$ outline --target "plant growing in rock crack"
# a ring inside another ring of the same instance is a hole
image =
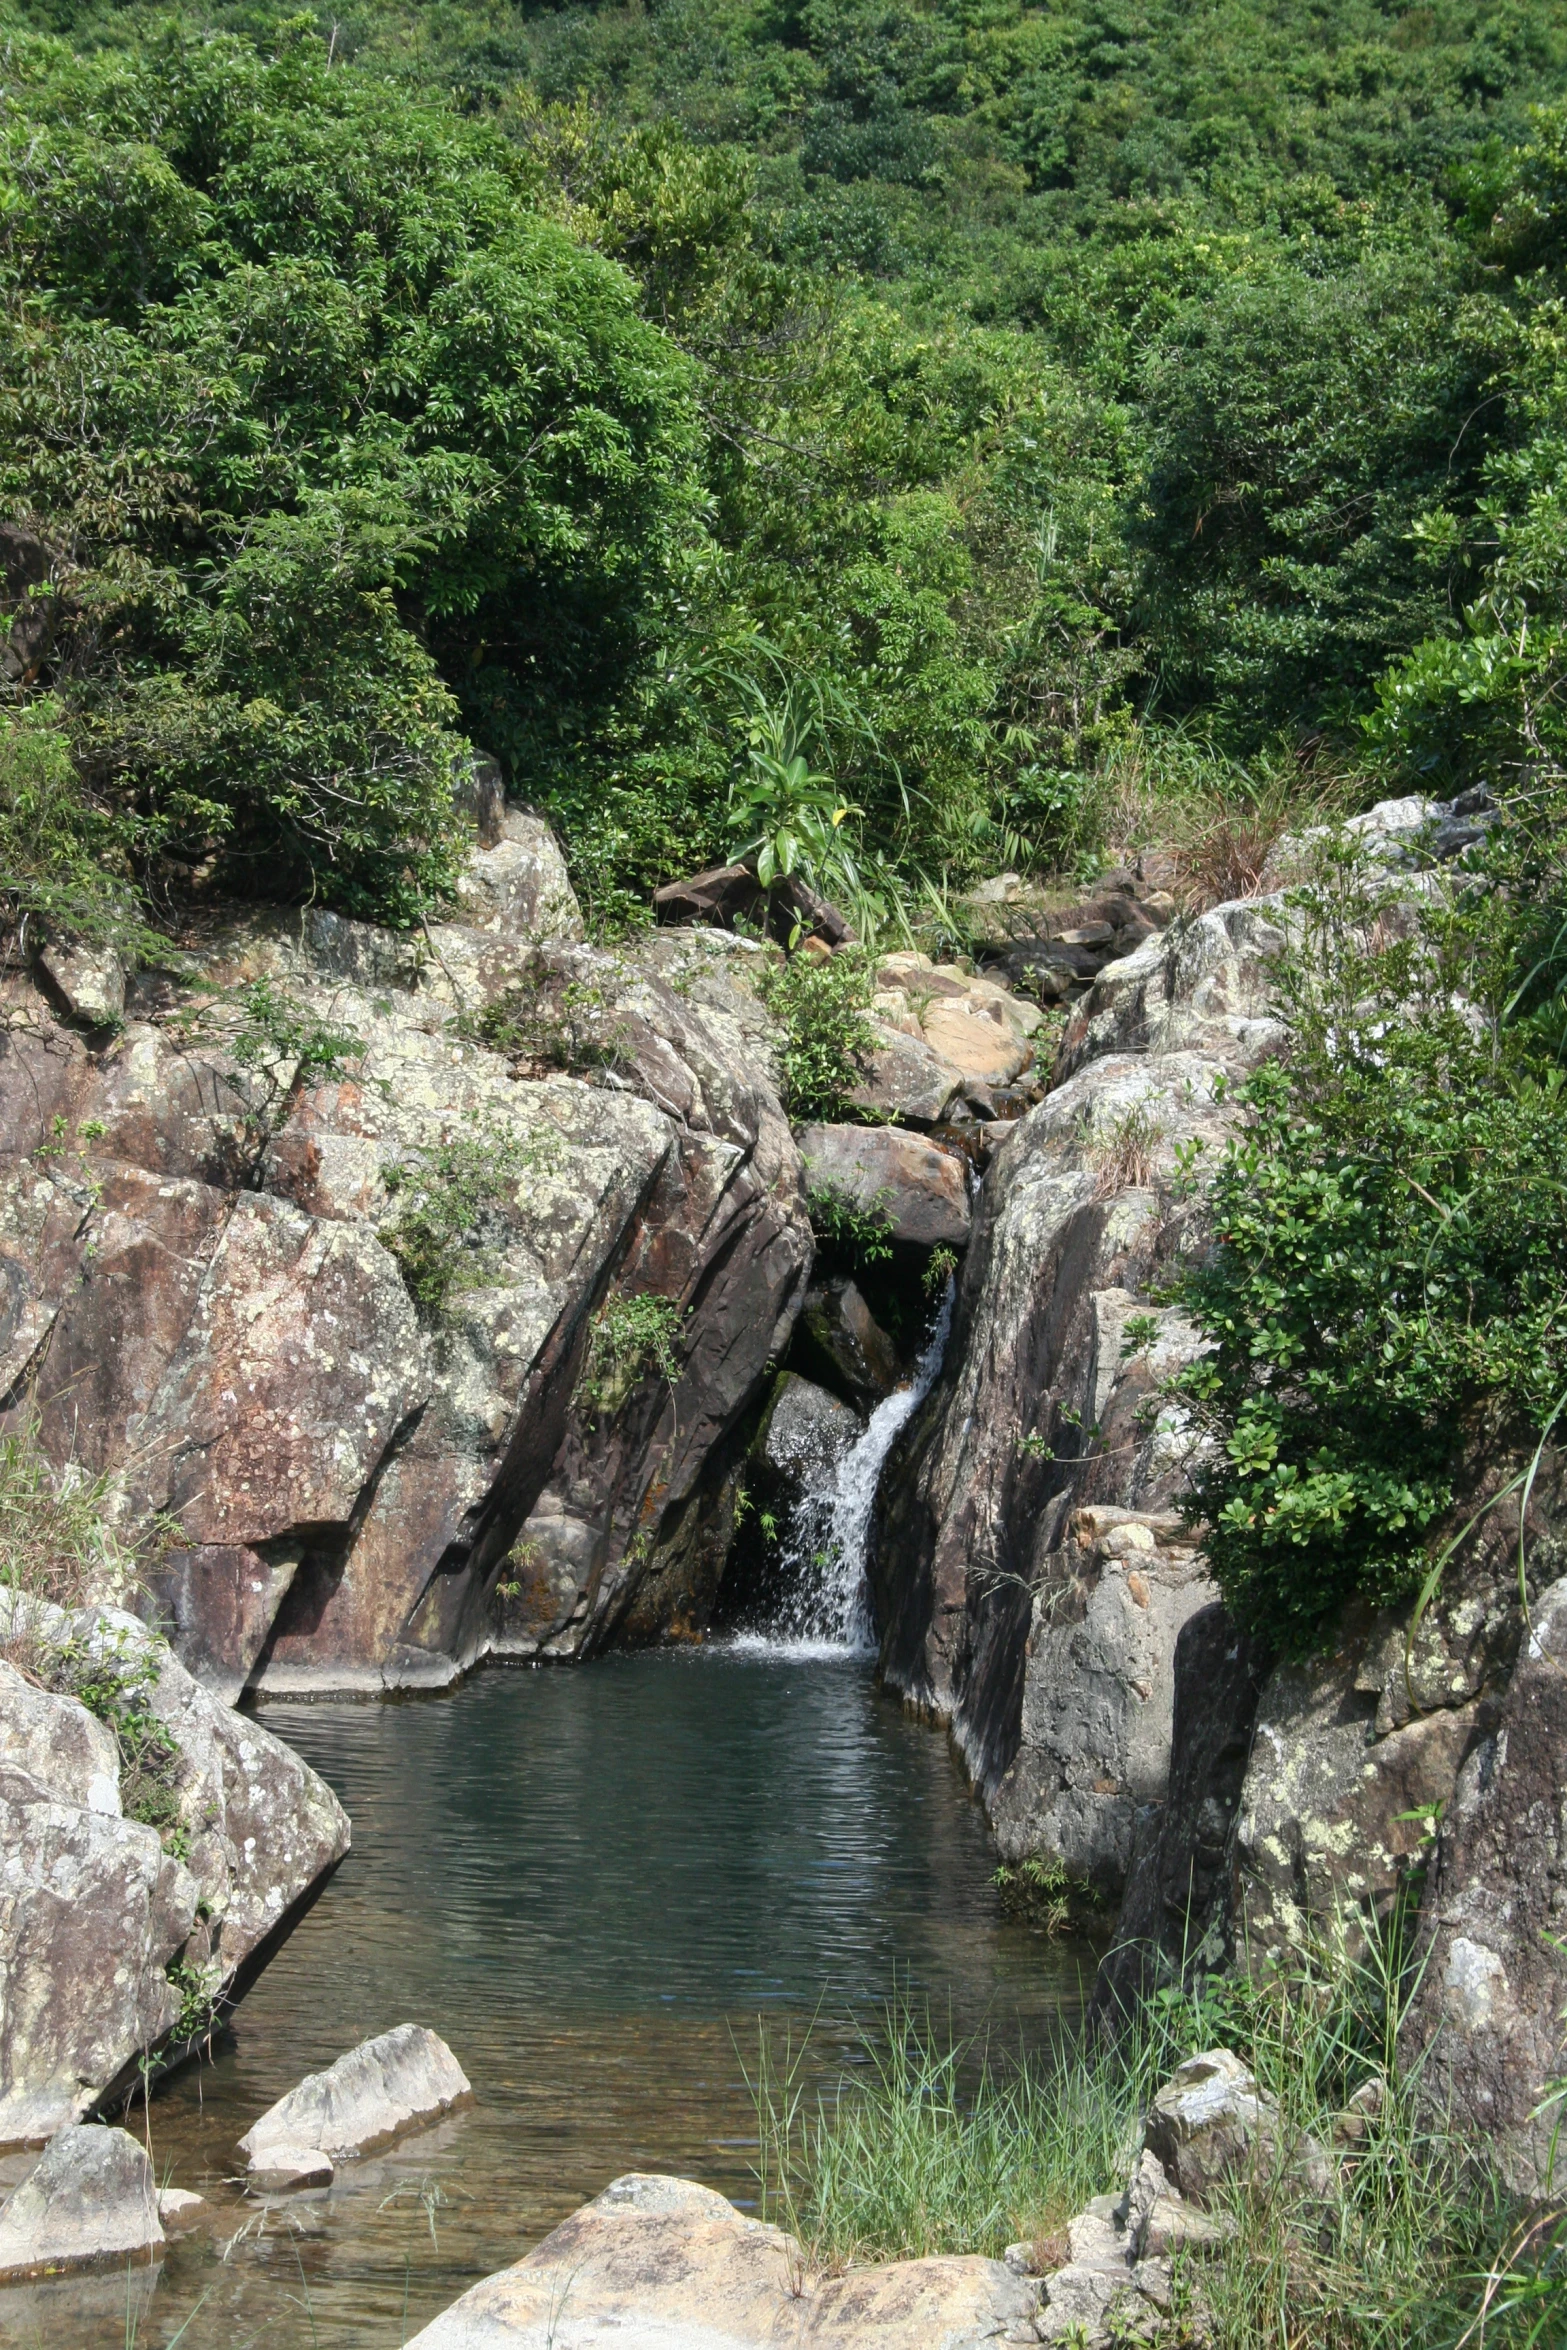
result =
[[[54,1647],[48,1657],[47,1685],[78,1700],[113,1732],[118,1750],[121,1809],[125,1817],[157,1831],[166,1850],[177,1859],[188,1859],[191,1834],[178,1798],[182,1761],[177,1743],[148,1701],[159,1675],[153,1652],[131,1646],[124,1633],[116,1633],[111,1640],[92,1645],[73,1639]]]
[[[166,1969],[166,1977],[181,1999],[179,2012],[170,2030],[171,2040],[179,2047],[210,2040],[222,2016],[221,1986],[223,1969],[212,1960],[198,1966],[176,1959]]]
[[[954,1250],[943,1243],[932,1250],[921,1277],[922,1285],[928,1297],[939,1297],[956,1274],[959,1259]]]
[[[27,1635],[28,1599],[72,1607],[91,1601],[123,1604],[139,1586],[140,1552],[115,1524],[120,1492],[113,1475],[88,1472],[75,1462],[51,1463],[43,1449],[38,1414],[28,1409],[0,1439],[0,1602],[6,1605],[5,1645],[9,1651]]]
[[[392,1164],[382,1171],[383,1186],[400,1211],[377,1235],[397,1261],[406,1289],[424,1318],[437,1321],[456,1292],[478,1286],[493,1276],[496,1248],[504,1241],[520,1183],[552,1164],[559,1152],[558,1138],[542,1133],[522,1135],[494,1119],[475,1116],[465,1128],[455,1130],[414,1160]]]
[[[992,1878],[1003,1912],[1043,1931],[1052,1940],[1088,1917],[1102,1916],[1104,1904],[1093,1888],[1073,1878],[1059,1859],[1030,1855],[1013,1865],[1002,1864]]]
[[[353,1031],[324,1020],[285,988],[265,976],[240,988],[216,989],[202,982],[204,1001],[171,1017],[166,1026],[181,1048],[219,1046],[245,1076],[227,1081],[244,1099],[246,1132],[253,1148],[263,1146],[281,1126],[295,1097],[309,1086],[335,1079],[363,1050],[363,1040]]]
[[[886,1204],[892,1193],[884,1187],[867,1200],[837,1181],[827,1180],[809,1185],[805,1199],[812,1229],[823,1255],[853,1272],[893,1258],[892,1237],[895,1220]]]
[[[1158,1148],[1164,1137],[1164,1129],[1145,1103],[1131,1106],[1088,1142],[1088,1155],[1097,1172],[1096,1196],[1107,1199],[1124,1190],[1146,1188],[1155,1178]]]
[[[684,1317],[679,1304],[652,1292],[606,1299],[593,1319],[574,1399],[589,1425],[614,1414],[644,1379],[655,1376],[672,1388],[681,1370],[676,1348]]]
[[[542,958],[534,957],[526,975],[474,1016],[465,1016],[458,1026],[490,1049],[533,1068],[579,1074],[617,1066],[627,1057],[624,1033],[604,1018],[611,1001],[602,986],[574,979],[555,985]]]

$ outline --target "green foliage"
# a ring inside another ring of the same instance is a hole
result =
[[[1289,1060],[1259,1069],[1244,1090],[1245,1123],[1217,1166],[1210,1201],[1217,1246],[1185,1278],[1182,1301],[1212,1346],[1177,1382],[1212,1442],[1194,1466],[1194,1510],[1208,1521],[1211,1568],[1236,1614],[1284,1650],[1306,1647],[1353,1592],[1390,1604],[1417,1590],[1468,1467],[1532,1448],[1567,1387],[1567,1200],[1559,1177],[1567,1142],[1567,1080],[1556,1054],[1556,997],[1532,1006],[1518,979],[1543,915],[1564,898],[1559,839],[1547,826],[1539,839],[1503,837],[1493,854],[1508,886],[1460,886],[1387,923],[1381,903],[1344,873],[1305,899],[1302,936],[1284,975],[1294,1033]]]
[[[19,709],[0,709],[0,896],[13,924],[72,934],[134,953],[149,942],[132,883],[131,859],[138,829],[130,812],[94,805],[80,789],[58,700],[46,695]]]
[[[149,1701],[159,1678],[155,1653],[118,1635],[93,1647],[72,1641],[47,1653],[50,1686],[72,1695],[112,1731],[118,1748],[121,1810],[126,1818],[156,1829],[166,1849],[182,1860],[189,1855],[189,1831],[183,1819],[179,1794],[181,1758],[177,1744]]]
[[[178,2047],[209,2040],[222,2015],[223,2007],[219,1992],[222,1976],[221,1966],[213,1962],[201,1967],[176,1960],[166,1969],[167,1979],[179,1996],[179,2011],[170,2033],[171,2042]]]
[[[593,1321],[574,1399],[590,1423],[613,1415],[644,1380],[654,1377],[671,1388],[679,1376],[680,1360],[676,1350],[684,1315],[676,1301],[648,1292],[631,1295],[613,1295],[600,1307]]]
[[[888,1194],[882,1190],[866,1200],[842,1185],[831,1181],[809,1184],[805,1201],[821,1259],[854,1272],[893,1259],[891,1236],[896,1221],[886,1204]]]
[[[760,973],[757,988],[783,1035],[778,1060],[780,1089],[786,1110],[796,1122],[842,1118],[876,1044],[866,1012],[873,992],[873,969],[865,956],[841,950],[827,958],[798,954]]]
[[[372,79],[328,69],[327,49],[295,21],[262,46],[163,29],[142,47],[80,61],[57,45],[14,37],[7,50],[0,338],[0,511],[39,556],[11,622],[48,607],[36,677],[51,686],[83,786],[135,824],[143,851],[192,865],[217,855],[231,885],[316,895],[356,912],[410,920],[448,888],[464,833],[452,797],[465,756],[451,677],[493,705],[509,752],[539,726],[557,737],[639,660],[637,628],[689,525],[691,427],[685,362],[638,312],[626,275],[531,209],[523,160],[504,138]]]
[[[479,1286],[495,1276],[497,1251],[504,1247],[522,1183],[550,1165],[557,1154],[549,1135],[523,1134],[496,1120],[475,1115],[467,1127],[453,1131],[414,1161],[391,1164],[382,1170],[382,1185],[399,1206],[398,1216],[379,1230],[378,1237],[397,1261],[407,1291],[424,1318],[438,1323],[456,1293]]]
[[[1102,1922],[1103,1904],[1092,1888],[1075,1882],[1060,1860],[1028,1855],[1014,1866],[998,1866],[993,1879],[1004,1913],[1044,1932],[1051,1939],[1086,1923]]]

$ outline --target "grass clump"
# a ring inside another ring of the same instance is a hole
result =
[[[1336,1931],[1272,1972],[1171,1987],[1155,1995],[1114,2042],[1072,2026],[1044,2056],[998,2064],[976,2045],[943,2041],[907,1999],[897,1999],[865,2041],[862,2064],[823,2091],[806,2090],[803,2049],[763,2046],[751,2084],[759,2123],[758,2174],[765,2213],[799,2237],[807,2263],[821,2269],[940,2253],[999,2254],[1010,2242],[1028,2243],[1042,2272],[1066,2262],[1065,2223],[1097,2196],[1124,2188],[1152,2093],[1185,2057],[1222,2044],[1241,2054],[1279,2110],[1275,2143],[1214,2198],[1231,2231],[1227,2245],[1198,2263],[1179,2257],[1173,2308],[1156,2339],[1168,2350],[1203,2341],[1213,2350],[1456,2350],[1471,2343],[1543,2345],[1562,2341],[1567,2213],[1520,2220],[1499,2184],[1420,2107],[1418,2073],[1400,2066],[1399,2031],[1418,1980],[1399,1918],[1386,1929]],[[1297,2158],[1307,2139],[1327,2159],[1328,2187]]]
[[[0,1597],[10,1600],[12,1621],[27,1611],[16,1604],[34,1598],[66,1609],[91,1602],[122,1603],[137,1589],[139,1555],[115,1528],[116,1482],[108,1473],[89,1473],[73,1462],[56,1468],[43,1452],[37,1415],[30,1413],[0,1439]]]

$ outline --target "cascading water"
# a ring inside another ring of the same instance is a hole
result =
[[[952,1318],[955,1288],[949,1279],[936,1323],[917,1361],[913,1382],[885,1399],[873,1413],[862,1435],[846,1450],[823,1490],[807,1494],[798,1506],[783,1556],[789,1587],[774,1624],[756,1643],[800,1653],[870,1653],[875,1647],[867,1571],[870,1528],[881,1472],[897,1436],[924,1398],[941,1369]]]

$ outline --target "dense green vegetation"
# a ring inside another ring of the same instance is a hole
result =
[[[1185,1301],[1213,1345],[1178,1382],[1212,1441],[1194,1470],[1192,1510],[1210,1522],[1209,1558],[1232,1609],[1283,1649],[1309,1647],[1345,1600],[1360,1593],[1383,1605],[1412,1597],[1486,1494],[1505,1487],[1567,1408],[1567,1208],[1559,1175],[1567,1152],[1567,1089],[1561,1064],[1566,884],[1555,826],[1528,828],[1515,812],[1513,825],[1403,918],[1386,922],[1386,890],[1367,886],[1348,864],[1301,897],[1299,938],[1284,973],[1293,1037],[1288,1063],[1265,1063],[1244,1090],[1245,1121],[1217,1169],[1210,1198],[1218,1246],[1185,1277]]]
[[[884,913],[922,877],[1090,857],[1168,797],[1255,790],[1259,778],[1496,772],[1528,758],[1555,702],[1564,403],[1560,307],[1567,37],[1548,5],[1122,5],[1119,0],[844,0],[619,8],[390,4],[317,19],[239,2],[179,13],[67,0],[10,0],[4,15],[0,483],[9,610],[0,826],[65,756],[75,781],[47,866],[15,876],[19,901],[113,921],[123,886],[289,889],[404,920],[441,896],[461,834],[450,800],[467,742],[498,755],[517,790],[553,809],[596,911],[626,916],[659,878],[749,838],[797,843],[805,867]]]

